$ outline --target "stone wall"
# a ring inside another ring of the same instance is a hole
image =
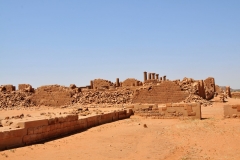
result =
[[[19,84],[18,86],[18,90],[28,92],[34,92],[34,90],[30,84]]]
[[[112,90],[98,91],[92,90],[84,91],[78,94],[76,101],[76,103],[85,104],[122,104],[131,103],[134,91],[133,91],[129,89],[126,88],[122,89]]]
[[[208,101],[209,100],[213,98],[216,90],[215,87],[215,82],[214,78],[210,77],[204,80],[205,97]]]
[[[224,91],[220,86],[216,85],[215,86],[216,91],[214,91],[218,94],[222,94]]]
[[[102,79],[96,79],[91,83],[93,83],[92,86],[93,84],[93,89],[96,89],[109,88],[109,87],[115,85],[110,81]]]
[[[240,104],[236,105],[225,105],[224,108],[224,117],[227,118],[238,118],[236,117],[240,118]]]
[[[204,99],[209,100],[213,98],[216,91],[218,92],[218,87],[215,88],[215,82],[214,78],[210,77],[205,80],[195,80],[191,78],[184,78],[181,82],[180,80],[172,81],[167,80],[165,75],[164,77],[159,79],[159,74],[149,73],[149,78],[147,78],[147,72],[144,72],[144,82],[142,82],[132,78],[127,79],[123,82],[119,82],[119,78],[116,79],[116,83],[102,79],[96,79],[90,82],[90,86],[78,87],[73,84],[68,87],[57,85],[42,86],[34,90],[30,84],[19,84],[19,90],[15,92],[15,87],[12,85],[4,85],[0,86],[0,108],[17,107],[27,107],[36,105],[37,106],[56,106],[56,107],[75,104],[75,103],[88,104],[94,103],[95,104],[120,104],[137,103],[160,104],[165,103],[192,102],[196,102],[195,95],[202,97]],[[227,95],[231,96],[230,90]],[[27,95],[22,96],[24,92]],[[185,101],[187,97],[191,97]],[[126,90],[127,88],[130,92]]]
[[[201,119],[201,107],[200,103],[186,103],[188,104],[180,103],[167,103],[167,104],[159,106],[157,105],[133,105],[134,115],[138,115],[146,118],[163,119],[167,119],[171,118],[172,119],[184,118],[197,119]]]
[[[199,80],[198,85],[198,92],[199,96],[203,98],[204,99],[206,99],[206,96],[204,84],[203,80]]]
[[[31,100],[35,105],[56,106],[59,106],[67,104],[69,104],[73,99],[74,90],[71,89],[71,88],[58,85],[49,85],[47,86],[43,86],[36,89],[34,94],[32,95]]]
[[[160,85],[147,87],[148,88],[142,88],[138,90],[137,89],[133,98],[133,103],[143,103],[154,104],[173,103],[177,103],[182,101],[186,99],[189,95],[190,94],[186,91],[182,91],[179,85],[171,81],[163,81]]]
[[[114,112],[109,113],[101,115],[96,115],[88,116],[83,118],[79,118],[78,115],[66,115],[61,117],[57,117],[46,119],[23,119],[16,124],[20,127],[18,128],[0,127],[0,151],[2,150],[20,147],[46,141],[49,140],[60,137],[70,134],[79,132],[95,126],[127,118],[129,118],[133,113],[131,109],[125,110]]]
[[[161,82],[162,81],[160,81],[156,79],[149,79],[145,81],[144,84],[145,86],[150,85],[156,85]]]
[[[8,84],[10,85],[1,85],[0,87],[0,91],[4,91],[11,92],[16,90],[16,87],[12,85]]]
[[[126,80],[122,82],[122,86],[124,87],[133,86],[139,86],[143,83],[138,80],[133,78],[129,78],[127,79]]]
[[[232,98],[236,98],[240,99],[240,92],[232,92],[231,94]]]

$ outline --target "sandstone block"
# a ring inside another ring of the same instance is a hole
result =
[[[46,119],[31,119],[27,120],[22,120],[18,123],[17,124],[22,128],[28,128],[41,126],[48,125],[48,120]]]

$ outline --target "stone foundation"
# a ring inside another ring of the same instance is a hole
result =
[[[240,92],[232,92],[231,94],[232,98],[239,99],[240,99]]]
[[[180,103],[168,103],[160,106],[156,105],[133,105],[132,107],[134,111],[134,115],[138,115],[146,118],[161,119],[175,119],[184,118],[197,119],[201,119],[201,107],[200,103],[186,103],[188,104]]]
[[[227,118],[240,118],[240,104],[236,105],[225,105],[224,108],[224,117]]]
[[[100,115],[93,115],[79,118],[78,115],[65,115],[61,117],[56,117],[47,119],[41,118],[33,118],[23,119],[18,121],[15,126],[18,126],[18,128],[6,127],[0,127],[0,151],[2,150],[20,147],[27,145],[35,144],[41,142],[47,141],[52,139],[79,132],[95,126],[102,125],[100,124],[108,123],[119,120],[129,118],[134,112],[130,109],[129,110],[125,110],[114,112],[112,112]]]

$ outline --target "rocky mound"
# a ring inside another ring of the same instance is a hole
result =
[[[29,107],[34,105],[32,104],[30,99],[33,93],[31,92],[15,91],[10,92],[4,91],[2,92],[0,92],[0,108],[3,109],[7,109],[5,108],[11,109],[21,107]]]
[[[128,89],[121,89],[123,90],[111,91],[87,91],[76,94],[72,97],[74,98],[73,103],[88,104],[124,104],[131,103],[132,101],[133,91],[132,91]]]
[[[206,107],[207,106],[211,106],[212,104],[210,101],[206,100],[199,96],[194,94],[191,94],[182,102],[187,103],[191,103],[196,102],[202,104],[200,105]]]

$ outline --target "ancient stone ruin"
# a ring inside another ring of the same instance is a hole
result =
[[[14,85],[4,85],[0,86],[0,108],[28,107],[31,106],[63,106],[77,104],[106,104],[110,105],[119,104],[135,104],[133,103],[150,104],[175,103],[181,103],[179,102],[188,103],[197,102],[204,106],[212,105],[209,101],[216,96],[222,94],[223,92],[215,83],[214,78],[210,77],[204,80],[195,80],[191,78],[185,78],[182,80],[169,80],[164,76],[158,76],[160,74],[143,72],[143,81],[138,80],[133,78],[129,78],[121,82],[117,77],[115,83],[108,80],[100,79],[91,80],[89,86],[79,87],[73,84],[68,87],[57,85],[52,85],[42,86],[36,89],[32,88],[32,86],[28,84],[19,84],[17,91]],[[225,96],[232,97],[230,87],[226,87],[226,92],[224,92]]]
[[[0,120],[0,150],[3,150],[41,142],[77,132],[99,125],[127,118],[134,114],[145,118],[162,119],[201,119],[201,107],[211,106],[211,99],[216,98],[223,102],[230,97],[240,97],[239,93],[231,93],[231,89],[228,85],[225,90],[215,84],[215,79],[211,77],[204,80],[195,80],[191,78],[183,78],[183,80],[169,80],[166,75],[161,76],[155,73],[151,73],[143,72],[143,82],[134,78],[129,78],[123,81],[116,77],[116,82],[112,82],[108,80],[100,79],[91,80],[89,85],[79,87],[72,83],[69,87],[57,85],[46,85],[35,89],[29,84],[19,84],[17,91],[15,86],[11,85],[0,85],[0,110],[26,109],[36,107],[40,108],[42,107],[65,108],[78,107],[71,111],[60,113],[42,113],[36,118],[23,114],[5,118]],[[226,118],[235,118],[240,117],[240,109],[239,105],[226,105],[224,108],[224,114]],[[99,106],[106,107],[117,106],[118,110],[105,113],[99,110],[90,111],[87,106]]]

